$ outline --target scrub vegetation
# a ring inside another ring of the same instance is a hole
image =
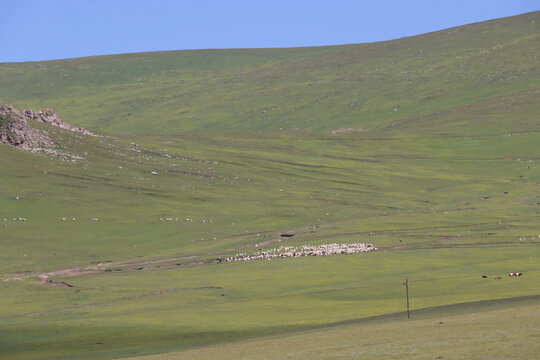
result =
[[[54,108],[63,120],[103,136],[87,136],[36,122],[30,125],[45,131],[67,158],[31,152],[0,144],[0,355],[1,359],[110,359],[162,353],[149,359],[246,358],[468,358],[529,358],[538,352],[540,225],[540,79],[539,75],[540,11],[387,42],[314,48],[187,51],[131,54],[42,62],[0,64],[0,102],[20,108]],[[333,244],[370,243],[378,250],[365,253],[223,262],[217,259],[285,247]],[[411,320],[406,319],[404,279],[410,282]],[[509,272],[523,272],[521,277],[508,277]]]

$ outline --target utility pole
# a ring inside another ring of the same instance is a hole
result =
[[[407,314],[409,320],[410,318],[409,301],[408,286],[408,277],[405,282],[402,284],[406,287],[406,291],[407,307]]]

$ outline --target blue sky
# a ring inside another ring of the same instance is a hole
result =
[[[286,47],[345,44],[378,41],[414,35],[464,24],[523,13],[540,9],[539,0],[453,0],[401,0],[397,1],[305,0],[222,0],[128,0],[0,0],[2,19],[0,23],[0,38],[2,42],[0,62],[45,60],[120,53],[165,50],[223,48]]]

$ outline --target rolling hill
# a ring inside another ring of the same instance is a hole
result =
[[[100,135],[95,137],[29,121],[33,128],[46,132],[63,156],[29,152],[0,143],[0,357],[4,359],[108,359],[193,349],[203,358],[226,342],[239,341],[237,346],[259,349],[293,332],[296,336],[283,346],[298,346],[310,333],[361,334],[394,325],[362,326],[364,319],[381,317],[400,328],[424,334],[432,327],[425,317],[469,325],[473,312],[514,310],[521,318],[538,306],[540,219],[540,80],[539,74],[540,12],[535,12],[386,42],[313,48],[180,51],[118,55],[42,62],[0,64],[0,103],[31,109],[54,108],[62,120]],[[379,250],[362,254],[299,257],[290,259],[219,262],[217,258],[279,247],[363,242],[373,244]],[[477,326],[479,331],[508,326],[525,357],[535,351],[536,338],[532,329],[489,312]],[[405,322],[403,282],[410,279],[414,326]],[[330,358],[331,347],[322,348],[320,358]],[[459,326],[444,333],[459,337]],[[507,277],[507,273],[520,271],[523,277]],[[471,342],[465,349],[488,345]]]
[[[414,37],[378,43],[312,48],[180,51],[118,55],[43,62],[0,64],[0,99],[15,106],[33,108],[52,107],[59,111],[60,116],[82,126],[107,132],[148,133],[210,132],[228,130],[265,132],[296,129],[327,131],[342,127],[373,129],[403,123],[415,118],[497,97],[509,96],[538,88],[538,49],[539,37],[538,12],[460,27]]]

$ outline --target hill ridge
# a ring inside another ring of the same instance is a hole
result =
[[[115,133],[170,133],[232,131],[273,132],[297,128],[306,130],[328,132],[334,129],[347,128],[370,130],[434,111],[536,88],[540,78],[535,45],[540,39],[540,11],[492,20],[384,42],[323,47],[274,49],[194,50],[113,55],[75,60],[59,60],[38,63],[0,64],[0,98],[19,107],[55,107],[61,115],[86,128]]]

